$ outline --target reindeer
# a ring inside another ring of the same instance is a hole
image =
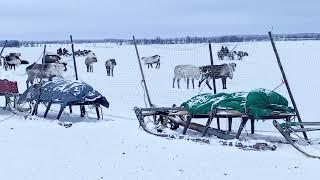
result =
[[[10,69],[14,69],[14,71],[16,66],[21,64],[21,60],[20,59],[21,53],[10,53],[10,54],[4,57],[2,56],[1,58],[5,59],[3,60],[4,62],[4,67],[7,72],[8,68]]]
[[[26,82],[27,86],[27,88],[29,87],[29,83],[33,84],[33,82],[36,78],[40,78],[41,79],[46,78],[50,80],[48,81],[52,80],[53,77],[62,77],[62,72],[67,71],[67,64],[65,63],[54,63],[38,64],[34,63],[32,64],[26,68],[26,73],[27,71],[28,78]]]
[[[110,71],[111,73],[112,78],[113,76],[113,74],[114,66],[117,65],[115,59],[110,59],[105,62],[105,66],[107,71],[107,75],[110,76]]]
[[[248,56],[248,53],[247,52],[239,51],[237,52],[238,60],[242,60],[244,58],[242,57]]]
[[[156,68],[155,66],[156,70],[158,68],[159,70],[160,66],[160,56],[158,55],[153,55],[155,56],[146,57],[142,57],[141,60],[145,62],[143,63],[148,66],[149,69],[149,67],[153,68],[152,64],[156,64]]]
[[[193,88],[194,90],[194,79],[199,79],[200,77],[200,71],[199,67],[198,67],[191,65],[179,65],[174,68],[173,89],[175,86],[175,82],[177,79],[178,88],[180,88],[180,79],[187,79],[187,88],[189,88],[189,82],[190,78],[192,80]]]
[[[91,52],[89,52],[85,60],[85,63],[87,67],[87,72],[93,72],[93,63],[96,62],[97,62],[97,58],[95,54]]]
[[[221,78],[223,86],[223,89],[226,89],[226,79],[228,76],[231,80],[233,77],[233,73],[235,70],[236,64],[234,63],[228,63],[230,64],[223,63],[225,64],[218,65],[214,65],[200,66],[199,69],[200,67],[201,76],[202,76],[200,81],[199,82],[199,87],[200,87],[202,82],[206,80],[206,84],[211,88],[211,87],[209,84],[209,79],[216,78],[214,79],[218,79]],[[212,69],[213,67],[213,71],[212,73]]]

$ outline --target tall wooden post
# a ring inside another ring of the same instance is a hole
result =
[[[76,63],[74,51],[74,46],[72,36],[71,34],[70,37],[71,43],[72,53],[74,64],[74,68],[75,72],[76,80],[78,80],[77,68]]]
[[[213,64],[213,58],[212,51],[211,42],[209,42],[209,49],[210,55],[211,69],[213,80],[213,84],[214,94],[218,93],[216,91],[216,87],[215,76]]]
[[[292,103],[296,114],[299,122],[301,123],[302,121],[301,117],[296,104],[292,93],[284,71],[283,67],[281,63],[280,58],[275,45],[271,32],[270,31],[268,32],[271,43],[277,60],[282,76],[288,92]],[[303,132],[304,137],[307,141],[308,139],[306,132]],[[301,125],[300,124],[301,128],[305,128],[303,127],[305,126]]]
[[[153,103],[152,105],[148,90],[147,85],[145,79],[144,73],[142,67],[140,58],[137,46],[134,35],[133,37],[133,42],[135,47],[138,63],[139,65],[142,78],[142,83],[143,81],[144,86],[148,101],[150,107],[153,107]]]
[[[5,49],[7,44],[7,40],[5,40],[5,41],[2,48],[0,54],[0,58],[2,55],[2,54],[4,50]],[[0,67],[2,65],[1,60],[1,58],[0,59]]]
[[[38,95],[36,103],[33,110],[32,115],[37,115],[38,111],[38,106],[40,102],[40,98],[42,91],[42,78],[40,78],[39,88],[38,89],[39,95]],[[46,45],[45,43],[43,52],[42,65],[42,69],[39,71],[43,71],[44,66],[45,62],[46,49]]]

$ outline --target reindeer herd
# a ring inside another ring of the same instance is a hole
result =
[[[204,81],[210,89],[209,79],[221,79],[223,87],[223,89],[226,89],[226,78],[232,79],[236,67],[236,63],[223,63],[225,64],[215,65],[198,66],[190,65],[179,65],[175,66],[174,70],[174,74],[172,87],[175,88],[175,83],[179,89],[180,87],[180,80],[183,79],[187,81],[187,88],[189,88],[190,81],[191,81],[193,89],[195,88],[195,80],[199,80],[198,85],[199,88]],[[46,79],[51,80],[55,77],[62,77],[63,72],[67,71],[67,63],[61,61],[61,56],[70,56],[67,50],[59,48],[57,51],[57,54],[47,52],[43,60],[44,63],[34,63],[26,67],[26,72],[28,76],[26,83],[29,88],[29,84],[33,84],[35,79]],[[0,58],[3,59],[4,70],[15,70],[16,65],[25,64],[29,64],[29,62],[25,60],[20,60],[21,54],[19,53],[11,53],[6,56]],[[147,57],[142,57],[141,60],[147,68],[151,68],[160,69],[160,55],[154,55]],[[96,54],[90,50],[85,50],[85,58],[84,62],[87,68],[87,72],[89,73],[93,72],[93,64],[98,61]],[[105,65],[107,76],[114,76],[114,69],[117,64],[115,59],[112,58],[105,61]],[[244,56],[248,56],[248,53],[240,51],[237,52],[240,61]],[[227,49],[223,47],[221,51],[218,52],[218,58],[221,59],[219,55],[220,53],[226,54],[231,54]],[[2,65],[2,61],[0,61],[0,65]],[[235,52],[230,52],[235,55]]]
[[[229,51],[228,47],[226,47],[222,46],[220,51],[217,52],[217,55],[219,60],[224,60],[226,56],[228,58],[226,59],[232,60],[236,60],[234,59],[241,60],[246,56],[248,56],[248,53],[243,51],[238,51],[238,52],[233,50]]]

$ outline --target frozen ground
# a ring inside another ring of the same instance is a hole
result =
[[[89,109],[88,116],[80,120],[78,109],[71,116],[66,110],[61,120],[74,122],[72,128],[64,128],[58,125],[55,119],[57,112],[57,106],[50,112],[48,119],[29,116],[25,112],[13,116],[11,112],[1,110],[0,115],[0,179],[23,180],[110,179],[235,179],[277,179],[286,178],[294,179],[318,177],[317,168],[320,164],[320,160],[308,159],[288,145],[280,143],[273,143],[279,148],[275,151],[264,151],[260,152],[240,150],[234,147],[222,146],[216,137],[209,138],[211,144],[205,144],[184,140],[170,140],[153,136],[146,133],[138,127],[138,123],[132,110],[134,106],[145,107],[140,75],[134,48],[128,45],[92,44],[84,45],[76,44],[75,49],[91,49],[98,55],[98,63],[94,64],[94,73],[87,73],[83,57],[77,58],[79,79],[90,84],[110,101],[110,109],[104,109],[104,119],[96,122],[94,111]],[[182,89],[172,89],[173,69],[175,65],[183,64],[206,65],[210,62],[207,44],[192,44],[190,45],[154,45],[138,46],[141,56],[147,56],[157,54],[161,55],[161,69],[148,69],[144,66],[145,74],[153,103],[159,106],[170,106],[175,103],[179,104],[191,97],[200,93],[209,92],[207,88],[186,89],[186,82],[181,81]],[[277,46],[292,89],[302,116],[305,121],[319,121],[316,117],[318,103],[320,99],[318,95],[319,55],[320,41],[301,41],[299,42],[277,42]],[[223,44],[241,50],[248,51],[249,56],[242,61],[235,61],[237,65],[233,80],[228,80],[226,92],[241,91],[247,91],[257,88],[275,89],[282,81],[280,73],[269,41],[249,43]],[[258,121],[257,126],[257,135],[252,137],[245,133],[241,136],[246,139],[259,139],[247,142],[265,142],[265,140],[282,140],[270,121]],[[0,71],[0,79],[18,80],[20,93],[26,89],[25,83],[26,79],[25,66],[19,66],[16,71]],[[24,48],[6,48],[4,54],[11,52],[22,52],[22,58],[32,62],[38,61],[42,51],[42,47]],[[118,64],[115,69],[115,77],[107,77],[104,62],[110,58],[115,58]],[[70,57],[63,60],[68,62],[68,71],[63,75],[67,79],[74,79],[73,63]],[[213,44],[215,63],[223,63],[218,61],[215,54],[222,44]],[[50,45],[47,50],[54,52],[61,45]],[[276,91],[288,97],[286,90],[283,86]],[[320,155],[320,150],[309,148],[312,153]],[[218,92],[222,91],[221,81],[218,81]],[[198,133],[188,133],[193,137],[198,137]],[[40,114],[44,113],[44,107],[40,107]],[[317,134],[312,134],[314,138],[318,138]],[[4,98],[0,103],[4,104]]]

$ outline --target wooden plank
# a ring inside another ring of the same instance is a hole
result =
[[[189,115],[187,118],[187,120],[182,133],[183,135],[186,134],[187,130],[188,129],[192,119],[192,115]]]
[[[46,110],[44,114],[44,117],[45,119],[51,107],[52,103],[53,102],[49,102],[47,106]]]
[[[231,131],[232,129],[232,117],[228,117],[228,131]]]
[[[238,140],[240,136],[242,131],[246,124],[248,120],[248,117],[244,117],[243,116],[242,121],[239,128],[237,133],[235,137],[236,137]]]
[[[254,134],[255,130],[255,120],[254,119],[250,119],[251,121],[251,134]]]
[[[300,128],[298,129],[292,129],[292,131],[297,132],[301,132],[314,131],[319,131],[320,129],[320,128]]]

